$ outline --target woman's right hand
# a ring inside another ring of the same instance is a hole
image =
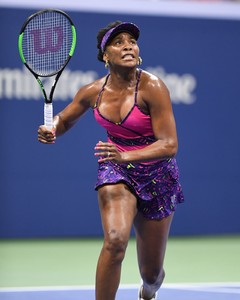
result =
[[[55,129],[50,130],[44,125],[40,125],[38,129],[38,141],[45,144],[54,144],[56,139]]]

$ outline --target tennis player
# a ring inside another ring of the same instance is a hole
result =
[[[176,127],[168,89],[161,79],[139,68],[141,61],[137,42],[140,32],[138,26],[132,23],[116,21],[99,31],[97,36],[98,60],[102,61],[109,70],[108,74],[92,83],[80,88],[72,102],[54,118],[54,128],[50,132],[45,126],[41,125],[38,130],[38,138],[40,142],[47,144],[53,144],[57,137],[63,134],[73,126],[88,109],[93,109],[94,115],[97,122],[106,129],[108,137],[106,141],[100,141],[96,143],[95,152],[99,165],[96,187],[104,234],[103,246],[98,261],[96,273],[96,300],[114,300],[120,283],[121,267],[127,247],[132,226],[135,229],[139,270],[142,281],[137,299],[157,299],[157,292],[163,282],[165,274],[163,266],[166,246],[172,221],[177,205],[185,200],[179,180],[179,172],[175,156],[177,152],[178,146]]]

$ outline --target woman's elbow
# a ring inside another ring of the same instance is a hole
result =
[[[169,158],[174,158],[172,157],[176,156],[178,149],[178,144],[177,140],[168,140],[166,144],[166,156]]]

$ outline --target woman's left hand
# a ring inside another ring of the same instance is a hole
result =
[[[99,157],[98,162],[110,161],[121,162],[123,161],[122,154],[124,152],[119,152],[115,145],[111,144],[111,143],[99,141],[96,145],[94,149],[95,150],[98,152],[95,152],[95,156]]]

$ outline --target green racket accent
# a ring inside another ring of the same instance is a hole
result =
[[[26,62],[25,58],[23,54],[22,46],[22,42],[24,33],[22,33],[19,35],[18,42],[18,47],[20,56],[23,63],[25,64]]]
[[[72,56],[74,52],[76,44],[76,30],[74,26],[72,24],[72,33],[73,37],[71,38],[73,38],[72,43],[71,50],[70,48],[69,56]]]
[[[45,99],[47,99],[47,95],[42,82],[39,78],[36,78],[37,81],[40,87],[42,92]]]

